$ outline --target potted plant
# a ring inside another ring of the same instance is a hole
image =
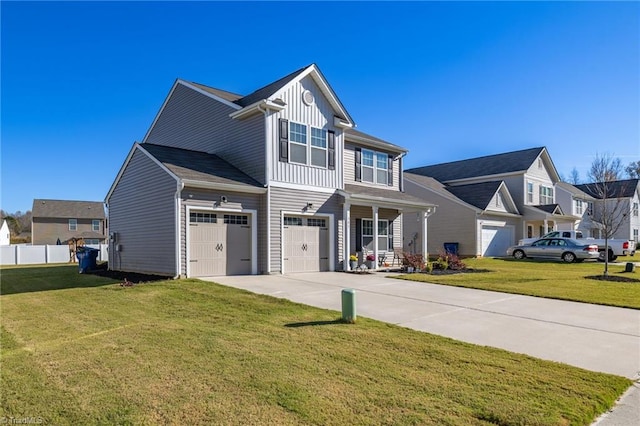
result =
[[[358,263],[357,264],[358,259],[356,255],[355,254],[351,254],[349,258],[350,264],[350,269],[353,270],[357,269]]]
[[[366,264],[369,270],[370,269],[376,269],[376,265],[375,256],[372,254],[368,254],[366,257]]]

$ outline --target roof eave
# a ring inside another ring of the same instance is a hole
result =
[[[239,192],[257,194],[263,194],[267,192],[267,188],[242,184],[222,183],[211,182],[195,180],[185,179],[180,179],[186,188],[187,187],[205,189],[210,189],[225,190],[235,192]]]
[[[433,204],[427,203],[407,202],[409,201],[392,198],[372,196],[372,195],[352,193],[344,190],[337,190],[338,194],[344,197],[345,200],[359,205],[383,207],[400,210],[403,208],[421,209],[419,210],[435,209],[437,206]]]
[[[232,112],[229,116],[230,118],[235,119],[242,120],[250,117],[256,114],[261,113],[267,111],[275,111],[275,112],[283,110],[286,106],[286,104],[267,99],[263,99],[258,101],[239,110]]]

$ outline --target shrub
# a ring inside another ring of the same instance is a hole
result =
[[[433,265],[434,269],[447,270],[445,269],[456,270],[461,270],[466,268],[466,264],[456,255],[448,252],[440,252],[438,258]]]
[[[412,267],[417,270],[417,268],[421,270],[425,268],[425,263],[423,255],[419,254],[403,253],[403,265],[405,266]]]

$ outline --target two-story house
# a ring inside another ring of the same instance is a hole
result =
[[[405,173],[405,192],[438,205],[438,212],[429,219],[428,232],[428,253],[437,253],[444,250],[444,243],[457,243],[458,253],[463,256],[504,256],[507,248],[521,238],[536,237],[563,226],[573,226],[576,217],[566,214],[556,202],[554,189],[560,178],[546,148],[535,148],[409,169]],[[411,250],[411,245],[421,244],[414,221],[404,218],[405,249]]]
[[[245,96],[180,79],[176,81],[142,142],[134,144],[105,199],[109,210],[110,236],[109,265],[111,269],[190,277],[219,275],[349,270],[349,254],[371,252],[376,259],[402,245],[402,214],[409,213],[422,218],[422,227],[426,230],[426,214],[432,204],[403,193],[402,164],[406,149],[354,129],[355,123],[316,65],[309,65]]]
[[[33,245],[40,245],[62,243],[66,243],[69,239],[82,238],[86,244],[99,244],[104,242],[106,238],[106,218],[104,204],[101,202],[40,199],[34,199],[32,213],[31,241]]]
[[[588,215],[591,219],[588,226],[585,226],[585,235],[597,238],[604,238],[601,224],[603,214],[610,218],[606,221],[615,226],[615,232],[610,238],[630,239],[638,242],[640,226],[640,179],[628,179],[624,180],[576,185],[577,189],[586,194],[584,201],[586,205]]]

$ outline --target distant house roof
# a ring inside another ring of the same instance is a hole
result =
[[[575,185],[578,189],[595,198],[600,199],[604,198],[604,186],[606,183],[606,198],[629,198],[633,197],[636,190],[637,190],[640,179],[630,179],[626,180],[623,180],[607,182],[592,183],[577,185]]]
[[[407,170],[407,172],[432,177],[441,182],[445,182],[482,176],[498,175],[523,171],[528,170],[533,163],[546,148],[542,147],[538,147],[529,149],[463,160],[414,168]]]
[[[490,182],[486,182],[473,184],[454,186],[447,186],[445,189],[463,201],[476,207],[484,211],[498,190],[502,183],[502,181],[492,181]]]
[[[202,152],[146,143],[140,146],[140,147],[151,155],[179,178],[184,180],[220,184],[228,184],[243,185],[255,187],[263,187],[260,183],[226,161],[216,155]]]
[[[34,199],[32,213],[32,218],[57,218],[94,219],[106,219],[104,206],[103,202],[87,201],[54,200],[48,199]]]

